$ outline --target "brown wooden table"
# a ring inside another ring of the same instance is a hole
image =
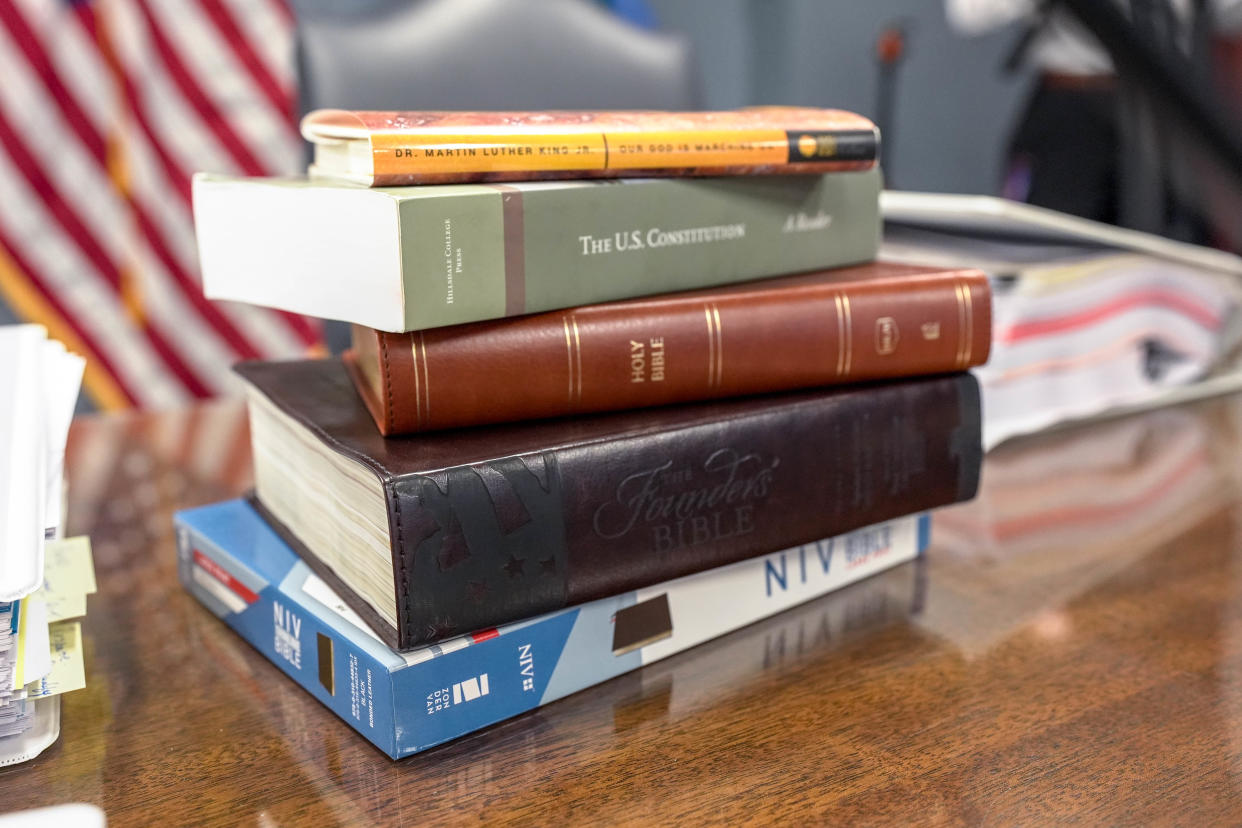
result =
[[[1242,558],[1239,541],[1240,400],[1228,399],[1108,422],[1011,444],[989,457],[980,500],[938,515],[927,566],[890,573],[888,584],[916,584],[910,603],[860,591],[827,599],[408,760],[392,762],[328,712],[195,602],[177,583],[171,512],[240,493],[250,480],[242,406],[225,402],[176,413],[85,418],[74,424],[70,449],[70,530],[92,536],[100,588],[84,625],[89,687],[65,697],[60,742],[26,765],[0,770],[0,811],[79,800],[102,805],[113,825],[143,824],[636,823],[1050,823],[1237,823],[1242,817]]]

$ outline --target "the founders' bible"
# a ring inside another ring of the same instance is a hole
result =
[[[794,107],[758,107],[721,112],[605,111],[461,112],[397,112],[322,110],[310,112],[301,122],[301,134],[315,146],[311,177],[325,177],[373,186],[560,178],[798,174],[867,169],[876,163],[879,135],[873,123],[860,115],[838,110]]]
[[[879,263],[716,288],[607,303],[510,319],[398,334],[355,326],[347,364],[379,428],[386,435],[613,410],[962,370],[986,362],[991,340],[989,284],[983,272]]]
[[[969,373],[877,384],[393,438],[380,436],[339,360],[242,364],[237,370],[249,384],[257,501],[272,524],[390,645],[402,649],[607,596],[965,499],[976,491],[981,458],[979,392]]]

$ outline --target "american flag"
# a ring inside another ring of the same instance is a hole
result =
[[[190,201],[190,174],[200,170],[258,175],[293,174],[303,166],[303,148],[296,130],[293,18],[283,0],[0,0],[0,304],[19,319],[41,323],[72,350],[88,358],[83,390],[98,408],[168,407],[190,398],[215,395],[232,387],[229,366],[238,359],[303,354],[320,340],[316,322],[259,308],[207,301],[200,289]]]

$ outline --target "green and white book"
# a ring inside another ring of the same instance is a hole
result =
[[[199,174],[193,181],[194,208],[205,293],[211,298],[240,301],[397,332],[424,329],[853,264],[873,259],[879,242],[879,171],[821,175],[566,181],[375,188],[288,179],[248,179]]]

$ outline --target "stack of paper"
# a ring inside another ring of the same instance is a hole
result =
[[[89,544],[85,538],[61,540],[64,448],[84,369],[84,361],[47,338],[46,331],[37,325],[0,326],[0,766],[33,758],[59,736],[59,694],[84,686],[80,623],[72,620],[85,614],[86,595],[96,590]]]
[[[989,448],[1013,436],[1034,432],[1060,423],[1183,398],[1189,388],[1223,392],[1242,383],[1242,373],[1233,371],[1242,323],[1242,259],[1222,252],[1187,245],[994,198],[885,192],[885,258],[946,266],[982,268],[993,277],[993,347],[989,363],[976,371],[984,398],[984,442]],[[1204,384],[1205,379],[1227,373],[1235,381]]]

